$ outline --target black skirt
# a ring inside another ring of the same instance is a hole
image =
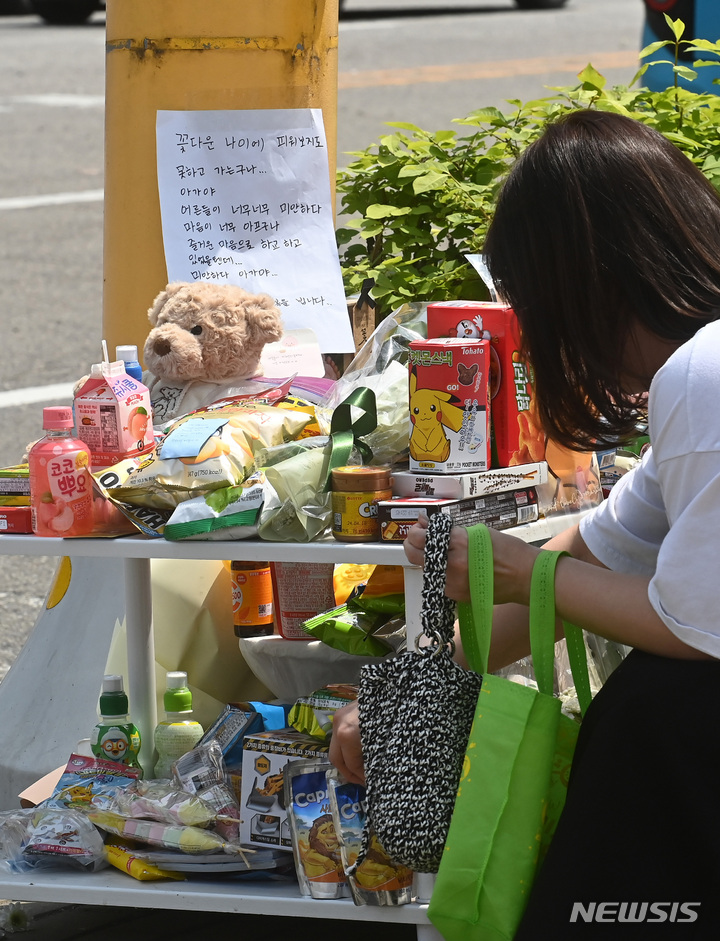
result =
[[[634,650],[610,677],[589,708],[582,725],[572,769],[566,804],[552,843],[538,876],[515,941],[585,941],[589,939],[668,941],[720,939],[720,661],[687,661],[659,657]]]

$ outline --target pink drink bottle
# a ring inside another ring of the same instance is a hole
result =
[[[43,426],[47,434],[32,447],[28,455],[32,528],[35,535],[60,537],[89,535],[93,529],[93,494],[90,470],[91,456],[85,444],[72,436],[74,424],[72,407],[54,406],[43,408]]]

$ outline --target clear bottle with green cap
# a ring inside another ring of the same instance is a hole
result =
[[[157,724],[154,735],[154,741],[156,753],[154,775],[156,779],[172,777],[172,764],[192,749],[204,734],[203,726],[192,718],[192,694],[187,684],[187,673],[179,671],[172,671],[166,673],[166,689],[163,700],[166,718]]]
[[[93,730],[90,741],[92,752],[96,757],[140,768],[139,757],[141,742],[139,731],[130,718],[127,693],[125,693],[123,677],[119,675],[105,675],[99,702],[100,721]]]

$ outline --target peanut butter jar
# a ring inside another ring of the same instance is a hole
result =
[[[392,497],[390,470],[388,466],[349,465],[333,469],[331,474],[332,486],[332,534],[336,540],[350,542],[366,542],[379,541],[380,535],[377,512],[377,501],[388,500]]]

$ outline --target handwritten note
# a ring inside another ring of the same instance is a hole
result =
[[[320,109],[265,110],[261,111],[158,111],[156,124],[158,177],[164,244],[169,281],[209,281],[237,284],[252,292],[271,294],[282,313],[285,329],[311,328],[319,338],[322,352],[354,352],[354,346],[336,246],[328,169],[328,153]]]

